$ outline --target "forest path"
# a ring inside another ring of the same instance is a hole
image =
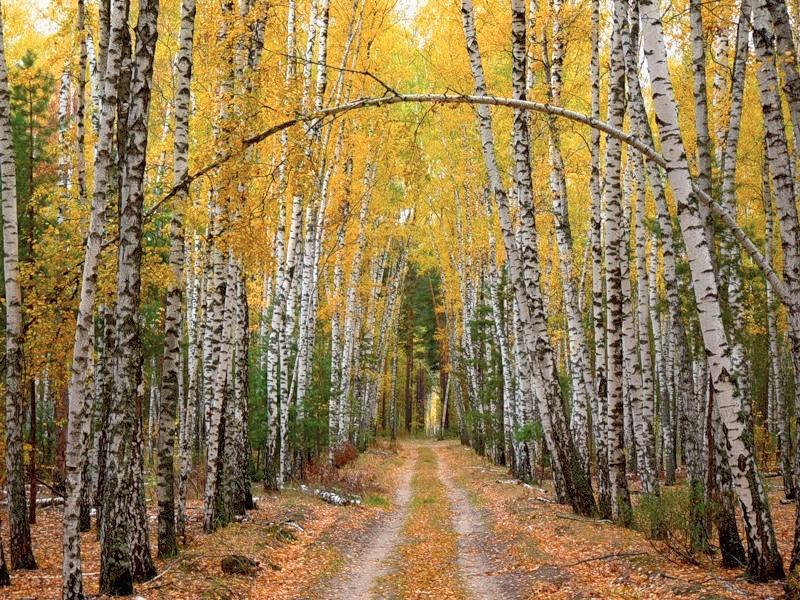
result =
[[[440,444],[432,446],[437,457],[438,467],[438,476],[447,490],[452,509],[452,525],[458,535],[458,564],[467,590],[472,597],[478,599],[509,599],[518,597],[518,593],[504,584],[506,577],[492,572],[494,563],[492,550],[497,542],[495,534],[486,528],[483,516],[470,500],[465,490],[456,483],[451,472],[451,466],[446,459],[446,447]]]
[[[392,556],[401,539],[401,529],[407,517],[412,496],[411,482],[417,460],[417,451],[415,446],[409,446],[409,453],[403,465],[394,499],[396,510],[370,534],[363,550],[348,559],[346,566],[336,577],[329,591],[331,600],[350,600],[371,598],[373,589],[380,578],[388,574],[391,569],[388,559]]]
[[[494,531],[486,525],[483,512],[472,504],[465,489],[458,482],[459,472],[451,459],[452,444],[425,439],[404,443],[404,461],[399,475],[394,499],[395,509],[373,526],[363,538],[362,549],[349,555],[342,570],[327,583],[324,597],[339,600],[364,600],[374,598],[408,598],[427,597],[434,589],[439,597],[450,599],[501,600],[522,597],[521,589],[512,581],[514,574],[505,572],[497,557],[505,553]]]

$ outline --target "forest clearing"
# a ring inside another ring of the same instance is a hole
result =
[[[282,0],[0,0],[0,203],[2,211],[2,353],[0,367],[0,595],[16,598],[453,598],[800,598],[800,0]]]

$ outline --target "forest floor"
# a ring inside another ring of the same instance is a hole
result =
[[[136,586],[137,596],[146,599],[264,600],[268,599],[351,600],[374,598],[492,598],[690,598],[710,600],[725,598],[782,598],[782,583],[753,584],[741,578],[741,570],[722,570],[718,556],[699,557],[694,565],[648,541],[641,532],[574,516],[568,506],[553,503],[551,487],[512,485],[505,468],[495,467],[455,441],[408,440],[396,452],[384,445],[371,449],[326,482],[325,488],[360,494],[361,505],[331,506],[315,495],[313,483],[259,499],[257,510],[249,512],[246,518],[211,535],[202,535],[202,503],[190,503],[189,543],[177,558],[157,561],[159,577]],[[53,600],[60,597],[61,539],[61,507],[39,509],[33,536],[39,571],[13,573],[12,587],[0,590],[0,598]],[[794,505],[781,505],[776,480],[770,480],[773,514],[782,554],[788,560],[793,535]],[[84,535],[83,554],[87,593],[98,594],[99,549],[95,530]],[[253,576],[223,574],[219,560],[229,554],[245,555],[261,563]],[[155,502],[151,502],[151,540],[155,546]]]

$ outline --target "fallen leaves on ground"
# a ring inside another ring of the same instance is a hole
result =
[[[659,553],[641,532],[574,516],[568,506],[539,500],[554,498],[551,483],[531,489],[501,482],[503,472],[458,443],[448,443],[445,457],[456,482],[467,490],[470,499],[484,510],[489,525],[498,537],[494,553],[499,572],[514,571],[530,580],[523,598],[609,598],[642,599],[681,598],[703,600],[715,600],[725,598],[777,598],[783,596],[782,583],[754,584],[742,579],[742,570],[725,570],[719,566],[719,557],[698,557],[700,565],[693,565]],[[782,555],[788,557],[791,551],[794,506],[779,505],[780,494],[771,494],[771,504]]]

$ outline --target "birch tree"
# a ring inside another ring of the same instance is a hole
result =
[[[596,506],[586,473],[580,465],[566,422],[560,397],[550,344],[543,329],[543,309],[538,292],[538,271],[535,258],[535,229],[530,198],[530,170],[527,148],[527,127],[522,110],[515,117],[515,145],[517,186],[524,196],[519,199],[523,213],[521,227],[525,240],[524,263],[520,258],[509,211],[507,197],[494,154],[494,139],[490,112],[487,106],[478,109],[484,157],[487,171],[497,206],[508,261],[525,337],[525,349],[534,359],[534,375],[545,437],[552,454],[555,475],[559,497],[571,503],[579,514],[592,514]],[[462,0],[462,17],[470,62],[478,97],[487,94],[482,62],[475,33],[474,14],[471,0]],[[520,80],[524,83],[525,67],[515,69],[515,89],[520,90]],[[512,13],[524,14],[524,4],[517,3]],[[525,264],[525,278],[521,270]]]
[[[606,320],[607,370],[607,405],[608,467],[610,475],[612,519],[628,526],[632,521],[632,511],[626,477],[626,459],[624,451],[624,426],[622,388],[623,366],[622,324],[623,318],[622,278],[620,250],[624,239],[622,232],[622,194],[621,183],[622,151],[620,140],[608,139],[606,147],[606,231],[605,250],[607,315]],[[612,50],[610,79],[609,122],[616,127],[621,127],[625,114],[624,92],[625,88],[625,72],[622,42],[622,23],[624,15],[618,2],[615,6],[614,27],[611,45]]]
[[[155,576],[155,568],[150,555],[145,513],[145,527],[136,534],[142,517],[139,507],[137,519],[130,520],[130,507],[143,506],[144,485],[135,483],[143,477],[137,466],[138,445],[135,440],[137,425],[136,405],[142,400],[137,397],[141,381],[142,355],[139,327],[141,276],[143,186],[148,136],[148,120],[159,7],[158,0],[149,0],[140,7],[137,25],[136,45],[130,79],[130,105],[127,117],[127,140],[121,192],[116,324],[116,350],[114,356],[114,401],[110,415],[107,473],[104,492],[104,512],[102,542],[101,591],[112,594],[130,593],[132,580],[145,581]],[[109,64],[116,40],[123,35],[127,24],[127,9],[114,14],[115,4],[112,4],[112,27],[109,45]],[[106,103],[112,81],[109,67],[106,77]]]
[[[37,565],[32,550],[26,503],[22,437],[24,423],[22,381],[22,349],[23,321],[19,263],[16,176],[10,114],[9,90],[2,16],[2,5],[0,6],[0,175],[2,186],[4,284],[6,311],[6,375],[5,387],[6,419],[6,465],[10,531],[9,555],[11,569],[36,569]]]
[[[667,174],[677,202],[678,214],[688,255],[699,318],[713,388],[723,422],[728,432],[728,452],[736,488],[745,519],[748,542],[748,575],[755,579],[762,580],[783,577],[783,568],[772,524],[769,506],[754,459],[751,443],[746,433],[746,424],[741,420],[742,402],[736,382],[730,375],[733,371],[727,343],[711,256],[706,242],[696,196],[692,188],[686,154],[678,125],[678,114],[667,64],[667,55],[660,12],[656,3],[651,0],[641,0],[640,7],[645,54],[650,74],[660,139],[667,164]]]
[[[183,220],[184,204],[187,200],[187,192],[183,190],[178,193],[174,205],[171,226],[170,264],[172,279],[167,291],[161,400],[159,420],[158,463],[159,484],[158,489],[159,510],[158,557],[170,557],[178,551],[175,527],[174,475],[173,461],[175,436],[174,428],[177,409],[181,402],[179,395],[179,380],[184,376],[180,370],[180,340],[182,331],[183,279],[185,256],[185,238]],[[176,58],[177,86],[175,109],[174,182],[179,184],[188,173],[189,133],[189,111],[193,56],[194,23],[196,12],[195,0],[184,0],[181,6],[181,26],[179,36],[179,50]]]

